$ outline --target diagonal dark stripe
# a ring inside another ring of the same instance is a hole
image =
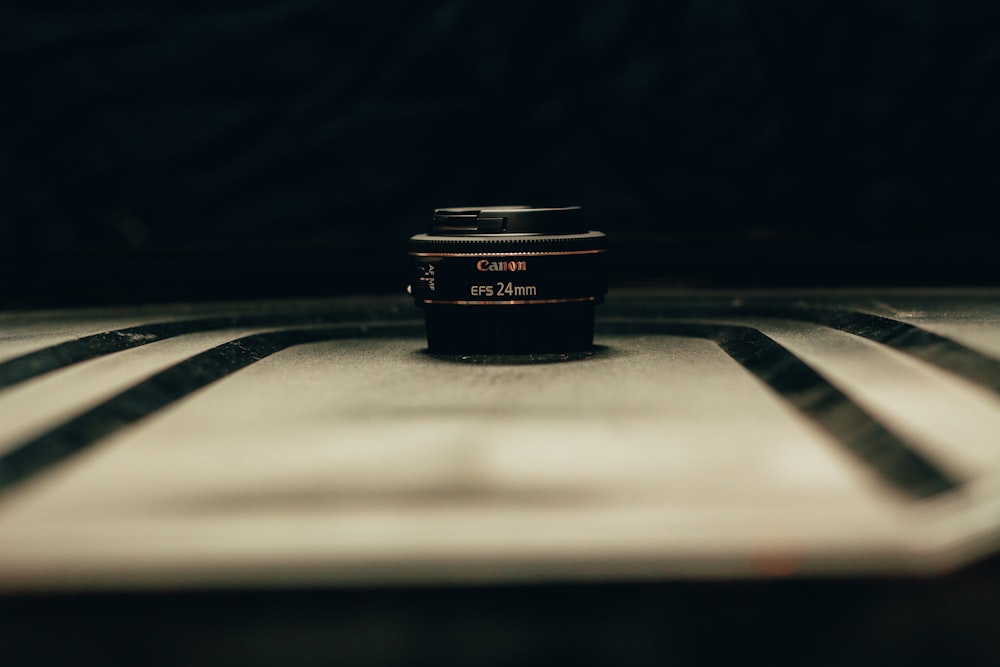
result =
[[[317,324],[332,324],[379,319],[392,312],[376,312],[371,308],[351,309],[340,305],[337,310],[326,310],[272,313],[235,314],[228,317],[203,318],[151,323],[89,335],[18,356],[0,363],[0,390],[60,369],[95,358],[187,334],[241,327],[294,326]]]
[[[353,338],[420,335],[420,326],[400,323],[391,325],[346,326],[288,330],[251,335],[223,344],[187,359],[158,373],[70,420],[0,456],[0,493],[79,452],[103,438],[154,413],[212,383],[281,350],[297,345],[318,341]]]
[[[676,335],[714,340],[723,350],[843,444],[847,450],[872,468],[882,479],[910,497],[925,498],[957,488],[960,484],[920,455],[793,354],[757,330],[747,327],[710,324],[640,320],[620,323],[604,323],[604,331],[627,334]],[[419,336],[423,331],[419,325],[401,323],[363,327],[323,327],[264,333],[240,338],[180,362],[0,457],[0,492],[15,486],[120,429],[138,421],[212,383],[278,351],[309,342],[362,337]]]
[[[829,310],[804,310],[801,319],[807,317],[810,321],[834,328],[875,341],[921,359],[933,365],[963,377],[1000,395],[1000,360],[987,356],[946,337],[901,321],[874,315],[849,311]]]
[[[641,317],[660,316],[712,318],[737,316],[748,317],[769,317],[814,323],[844,331],[886,345],[957,375],[1000,395],[1000,360],[985,355],[948,338],[913,325],[889,318],[843,309],[786,306],[764,303],[692,305],[684,302],[655,301],[656,313],[648,305],[636,308],[609,306],[608,312]],[[345,322],[354,319],[372,319],[373,312],[338,312],[312,312],[240,315],[223,318],[211,318],[155,323],[95,334],[45,348],[0,363],[0,390],[56,370],[94,358],[185,334],[245,326],[285,326]]]
[[[957,489],[961,483],[934,465],[897,435],[891,432],[866,411],[795,355],[758,330],[749,327],[693,322],[639,321],[633,322],[612,322],[601,327],[603,331],[618,333],[665,335],[705,338],[715,341],[726,353],[769,386],[780,396],[840,442],[850,454],[865,464],[884,481],[912,498],[923,499]]]
[[[13,358],[0,364],[0,390],[38,376],[87,360],[185,334],[237,326],[231,319],[213,318],[209,319],[157,323],[98,333],[51,346]]]
[[[908,323],[881,316],[849,310],[832,308],[812,308],[798,305],[786,306],[765,302],[759,303],[694,305],[682,302],[657,301],[655,316],[686,318],[765,317],[813,323],[847,332],[893,348],[972,382],[1000,395],[1000,360],[981,353],[949,338]],[[652,308],[646,307],[620,309],[615,313],[635,317],[650,317]]]

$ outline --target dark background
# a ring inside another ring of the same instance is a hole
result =
[[[606,231],[613,240],[612,284],[705,285],[972,285],[997,284],[1000,96],[1000,4],[949,0],[887,0],[858,3],[839,0],[503,3],[302,0],[282,2],[125,3],[41,8],[37,3],[7,3],[0,12],[3,83],[0,120],[0,304],[6,307],[400,291],[406,282],[405,239],[425,226],[434,207],[473,204],[584,205],[594,228]]]

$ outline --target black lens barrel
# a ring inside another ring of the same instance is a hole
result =
[[[582,351],[593,346],[594,307],[602,302],[607,291],[606,240],[604,233],[588,230],[580,207],[538,208],[522,207],[454,208],[436,210],[431,231],[411,237],[410,251],[414,272],[409,291],[425,312],[429,350],[433,352],[487,354]]]

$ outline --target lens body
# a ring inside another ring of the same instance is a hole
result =
[[[607,290],[606,237],[600,232],[588,230],[582,209],[578,207],[544,208],[518,207],[436,209],[431,231],[411,237],[410,252],[414,265],[410,293],[425,312],[429,350],[433,352],[487,354],[581,351],[592,347],[595,306],[603,302]]]

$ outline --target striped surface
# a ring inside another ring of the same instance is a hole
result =
[[[997,548],[1000,511],[1000,292],[687,293],[648,291],[614,294],[600,310],[596,352],[579,358],[437,358],[423,352],[420,312],[395,298],[0,315],[0,587],[4,589],[174,587],[390,582],[510,581],[929,573],[957,567]]]

